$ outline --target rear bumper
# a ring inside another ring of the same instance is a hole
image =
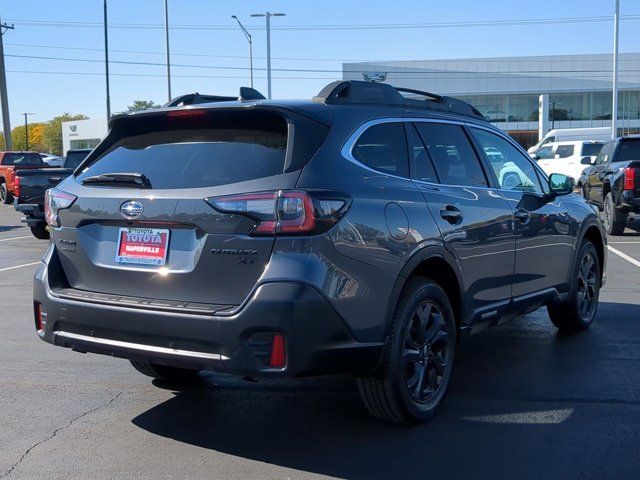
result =
[[[30,226],[35,226],[45,222],[44,216],[44,212],[38,204],[18,204],[18,198],[14,198],[14,209],[19,212],[25,214],[25,217],[20,220]]]
[[[34,301],[40,304],[47,317],[47,323],[41,338],[46,342],[78,351],[96,353],[166,365],[254,376],[301,376],[330,373],[359,372],[373,369],[378,363],[382,350],[382,343],[362,343],[355,341],[346,325],[323,295],[307,284],[291,282],[273,282],[260,285],[242,308],[228,309],[211,314],[198,314],[169,310],[160,310],[147,306],[143,308],[73,299],[57,295],[49,280],[50,271],[57,263],[49,251],[45,262],[37,270],[34,281]],[[284,368],[273,368],[268,365],[273,334],[277,332],[284,334],[286,351],[286,364]]]
[[[640,213],[640,198],[635,196],[637,194],[633,191],[623,191],[620,197],[619,203],[616,207],[621,210],[628,211],[626,212]]]

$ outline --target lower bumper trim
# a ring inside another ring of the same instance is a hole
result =
[[[83,335],[57,330],[53,332],[57,343],[66,341],[72,343],[75,341],[79,342],[140,352],[167,355],[178,357],[220,361],[226,361],[230,358],[220,354],[176,349],[135,343]]]

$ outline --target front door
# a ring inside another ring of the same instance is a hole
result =
[[[611,163],[611,159],[616,143],[614,142],[610,142],[604,146],[596,158],[594,165],[590,168],[588,176],[588,181],[586,194],[589,201],[601,206],[604,204],[603,187],[605,175],[609,168]]]

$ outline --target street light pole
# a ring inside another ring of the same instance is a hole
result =
[[[169,35],[168,12],[168,0],[164,0],[165,25],[165,32],[166,52],[167,74],[168,101],[171,101],[172,98],[171,91],[170,61]]]
[[[252,40],[252,36],[243,25],[240,21],[236,15],[232,15],[232,18],[236,20],[246,38],[247,38],[249,45],[249,52],[250,74],[250,85],[252,89],[254,85],[253,80],[253,73]]]
[[[6,79],[4,57],[3,40],[2,38],[6,31],[14,28],[13,24],[9,25],[0,21],[0,99],[3,123],[3,127],[5,142],[5,150],[12,150],[13,147],[12,142],[10,122],[9,111],[9,106]]]
[[[109,72],[108,42],[108,32],[107,9],[107,0],[104,0],[103,3],[104,27],[104,38],[105,60],[106,91],[106,99],[107,121],[109,122],[111,116],[110,97]]]
[[[35,115],[35,113],[26,113],[26,112],[21,115],[24,115],[25,133],[25,150],[29,150],[29,146],[28,127],[28,116],[31,115]]]
[[[271,56],[270,33],[270,18],[277,16],[284,16],[287,14],[281,13],[275,13],[267,12],[263,14],[252,14],[251,17],[266,17],[266,25],[267,47],[267,70],[268,92],[268,98],[271,99],[271,90],[272,92],[271,83]]]
[[[618,98],[618,52],[619,30],[619,0],[615,0],[614,23],[613,61],[612,95],[612,105],[611,138],[613,139],[617,137],[617,124]]]

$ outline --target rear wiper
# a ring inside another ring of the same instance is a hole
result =
[[[107,185],[122,184],[120,185],[136,188],[152,188],[150,180],[143,174],[135,172],[125,173],[111,173],[101,174],[84,178],[82,181],[83,184],[98,184]]]

